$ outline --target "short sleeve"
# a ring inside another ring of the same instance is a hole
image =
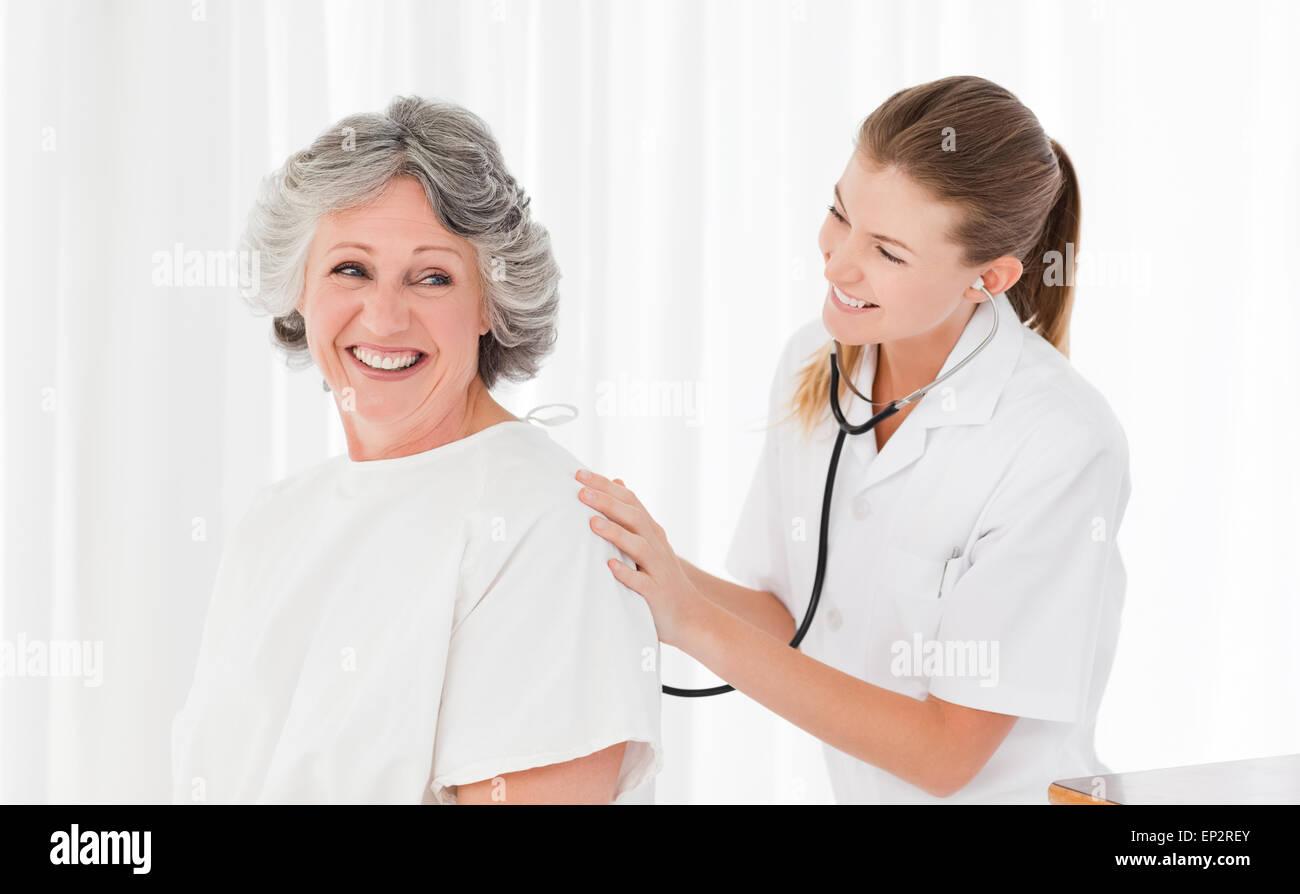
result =
[[[631,560],[587,525],[592,513],[578,498],[576,480],[570,494],[539,514],[513,542],[484,544],[477,560],[495,572],[481,597],[452,631],[437,725],[430,791],[439,804],[455,803],[454,786],[583,757],[621,742],[628,742],[615,791],[616,803],[660,771],[662,764],[660,721],[661,686],[659,644],[652,614],[643,597],[619,583],[605,563],[612,557],[631,564]]]
[[[764,443],[724,563],[726,571],[745,586],[775,594],[784,601],[790,597],[786,551],[788,531],[780,509],[781,490],[780,471],[781,432],[777,422],[782,418],[781,405],[787,383],[784,356],[770,385],[768,420]]]
[[[1028,438],[988,505],[980,534],[970,551],[970,564],[947,595],[936,639],[940,642],[984,642],[995,657],[994,675],[941,675],[931,679],[930,692],[940,699],[981,710],[1065,722],[1082,721],[1087,711],[1100,630],[1112,596],[1122,600],[1123,574],[1116,538],[1129,495],[1128,450],[1122,434],[1108,443],[1091,432],[1065,438],[1059,427],[1044,426]]]

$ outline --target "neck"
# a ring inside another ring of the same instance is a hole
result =
[[[877,350],[876,369],[873,379],[873,401],[888,401],[899,399],[932,382],[937,378],[947,358],[951,353],[978,305],[973,305],[965,310],[956,312],[934,329],[913,337],[880,343]]]
[[[366,423],[364,419],[354,420],[361,424],[344,424],[349,456],[355,461],[366,461],[401,457],[430,450],[475,433],[500,422],[519,420],[498,404],[476,374],[468,389],[464,401],[446,412],[431,428],[394,435],[388,426],[377,426]]]

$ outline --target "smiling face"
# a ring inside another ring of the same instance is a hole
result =
[[[958,221],[956,209],[933,199],[927,192],[896,168],[881,169],[856,150],[835,187],[834,200],[818,236],[828,287],[822,315],[826,330],[843,345],[882,344],[880,360],[888,380],[906,386],[911,380],[939,370],[978,303],[988,297],[970,285],[981,275],[993,295],[1010,287],[1020,275],[1020,263],[1009,256],[975,268],[962,263],[962,249],[945,238]],[[877,305],[873,308],[856,308],[854,301]],[[912,389],[933,380],[931,374]]]
[[[488,399],[477,374],[479,336],[490,330],[474,248],[468,241],[448,231],[437,219],[418,180],[407,175],[394,179],[380,198],[370,204],[322,216],[309,250],[299,311],[304,317],[310,352],[338,400],[351,454],[354,459],[382,458],[419,452],[456,439],[474,430],[469,421],[476,405]],[[353,388],[350,411],[343,406],[347,388]]]

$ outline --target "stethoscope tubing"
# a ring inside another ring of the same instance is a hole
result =
[[[835,477],[846,435],[851,427],[846,424],[837,400],[833,400],[832,407],[840,427],[832,451],[825,482],[819,526],[819,546],[814,583],[808,607],[801,624],[789,644],[790,648],[798,648],[810,628],[820,599],[827,559],[827,548],[830,509]],[[682,697],[701,697],[712,696],[734,691],[734,687],[725,684],[714,687],[697,689],[681,688],[663,684],[662,691],[666,694]],[[865,432],[900,410],[896,401],[862,426],[856,427]],[[839,377],[835,357],[832,352],[831,361],[831,393],[836,394]]]
[[[851,425],[844,416],[838,396],[840,379],[838,359],[838,342],[834,340],[830,358],[830,406],[839,428],[829,464],[824,489],[819,530],[819,547],[814,582],[808,606],[803,620],[789,644],[790,648],[797,648],[809,630],[819,602],[827,560],[827,544],[829,528],[829,516],[834,480],[846,434],[857,435],[866,433],[910,403],[918,400],[937,385],[957,372],[988,344],[998,329],[998,313],[992,294],[985,288],[993,308],[994,320],[989,332],[973,351],[950,370],[929,384],[894,402],[860,425]],[[734,691],[734,687],[727,685],[699,689],[681,688],[663,684],[662,693],[682,697],[708,697]],[[854,393],[866,400],[854,387]]]

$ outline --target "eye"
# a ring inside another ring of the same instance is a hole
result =
[[[905,261],[890,254],[877,245],[878,250],[883,257],[892,263],[897,264],[905,264]],[[837,220],[842,223],[847,223],[846,218],[839,213],[833,204],[827,206],[828,212]]]
[[[347,269],[359,270],[364,277],[365,273],[365,268],[361,265],[355,262],[348,261],[341,263],[332,269],[330,273],[339,273],[344,270]]]
[[[330,273],[340,274],[348,278],[369,278],[364,266],[357,262],[346,261],[333,268]],[[445,286],[453,284],[449,275],[439,272],[434,272],[425,275],[420,282],[425,285],[440,286]],[[357,271],[354,273],[347,273],[343,271]],[[431,279],[436,280],[432,282],[424,282]]]

